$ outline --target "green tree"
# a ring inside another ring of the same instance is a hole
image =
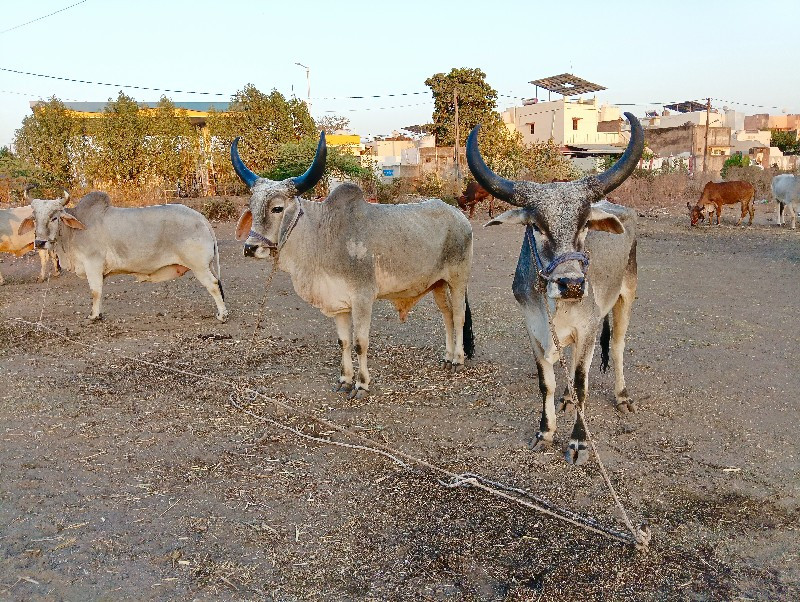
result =
[[[334,115],[327,115],[315,121],[317,131],[324,131],[327,133],[334,133],[341,130],[346,131],[350,131],[350,120],[344,116]]]
[[[13,145],[20,159],[29,163],[40,171],[40,176],[46,180],[43,184],[59,187],[70,188],[77,182],[82,171],[82,159],[84,155],[84,140],[85,120],[76,116],[68,110],[63,103],[54,96],[47,101],[36,105],[31,115],[25,117],[20,128],[16,131]]]
[[[110,99],[104,110],[103,118],[93,120],[91,134],[94,151],[91,158],[90,176],[103,182],[109,182],[118,186],[140,188],[145,186],[149,170],[150,158],[146,143],[149,132],[148,116],[144,115],[134,99],[120,92],[116,100]]]
[[[271,180],[280,180],[298,176],[305,172],[311,164],[315,156],[318,140],[311,138],[307,138],[298,142],[292,142],[282,145],[278,150],[274,166],[269,170],[261,174]],[[332,147],[328,146],[326,168],[321,182],[315,192],[319,196],[324,196],[327,191],[331,177],[356,181],[368,187],[375,178],[373,171],[361,166],[360,158],[340,147]]]
[[[794,130],[785,131],[772,129],[771,132],[770,146],[777,147],[785,154],[796,154],[800,153],[800,143],[797,139],[797,132]]]
[[[162,97],[156,108],[151,111],[147,121],[148,131],[146,142],[146,149],[149,157],[150,173],[165,186],[170,188],[180,181],[185,185],[189,184],[199,161],[199,137],[197,131],[191,123],[185,110],[178,110],[168,98]]]
[[[455,141],[455,109],[454,90],[457,94],[459,114],[459,142],[462,147],[471,129],[480,122],[486,129],[497,126],[500,117],[495,111],[497,93],[485,80],[486,74],[479,69],[461,68],[453,68],[448,74],[438,73],[428,78],[425,83],[431,90],[434,100],[433,122],[431,130],[436,137],[437,146],[453,146]]]
[[[314,137],[318,134],[305,102],[295,99],[288,100],[275,89],[269,94],[264,94],[251,84],[247,84],[244,89],[235,93],[226,112],[211,112],[208,119],[208,125],[212,140],[212,150],[214,166],[219,178],[231,181],[236,180],[229,158],[230,145],[235,137],[242,136],[242,141],[239,146],[240,155],[249,168],[257,173],[267,172],[275,166],[279,147],[284,144]]]

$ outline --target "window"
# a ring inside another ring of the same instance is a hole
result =
[[[530,126],[530,134],[534,134],[535,132],[535,123],[531,123]]]
[[[578,130],[578,125],[580,118],[572,118],[572,129],[574,130]]]

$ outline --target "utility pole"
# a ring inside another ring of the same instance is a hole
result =
[[[455,151],[455,171],[456,185],[460,188],[460,173],[459,156],[460,152],[459,143],[460,132],[459,127],[459,115],[458,96],[457,89],[454,89],[453,93],[455,110],[455,145],[454,143]]]
[[[306,70],[307,82],[307,104],[310,113],[311,106],[310,85],[310,68],[303,64],[296,61],[295,65],[300,66]]]
[[[707,103],[705,135],[704,147],[703,164],[703,173],[707,172],[708,154],[708,138],[709,132],[710,118],[711,98],[707,98]]]

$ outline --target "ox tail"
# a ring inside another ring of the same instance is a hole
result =
[[[463,330],[463,344],[465,356],[468,358],[473,358],[475,350],[475,345],[472,321],[471,311],[467,296],[465,293],[465,316]]]
[[[602,372],[606,372],[609,367],[609,362],[610,356],[609,352],[611,335],[611,329],[608,315],[606,315],[604,319],[600,337],[601,359],[600,368]]]
[[[214,244],[214,255],[212,259],[211,264],[209,267],[212,273],[217,280],[218,287],[223,301],[225,301],[225,295],[221,279],[220,257],[219,256],[218,242],[212,227],[209,223],[208,225]]]

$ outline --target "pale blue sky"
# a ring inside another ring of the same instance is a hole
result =
[[[312,113],[316,118],[330,111],[347,116],[361,135],[384,134],[403,126],[430,121],[432,105],[429,94],[362,99],[323,100],[360,95],[385,95],[428,91],[423,81],[432,74],[456,67],[480,67],[498,93],[521,97],[533,96],[529,80],[569,72],[609,88],[597,97],[609,103],[638,103],[629,110],[641,116],[651,103],[714,97],[746,113],[787,111],[800,114],[800,76],[797,71],[800,1],[742,2],[735,0],[689,3],[589,1],[551,2],[448,2],[408,0],[393,3],[363,0],[270,2],[240,0],[142,1],[90,0],[24,26],[19,25],[74,4],[80,0],[1,1],[0,68],[75,79],[167,89],[211,92],[215,95],[165,92],[174,101],[225,100],[249,82],[265,92],[275,88],[286,95],[306,96],[306,72],[296,62],[310,66]],[[8,145],[29,108],[28,101],[55,96],[63,100],[104,101],[122,91],[141,101],[158,100],[161,92],[61,81],[0,70],[0,145]],[[499,97],[498,108],[514,105],[513,98]],[[777,108],[740,107],[732,102],[764,105]]]

